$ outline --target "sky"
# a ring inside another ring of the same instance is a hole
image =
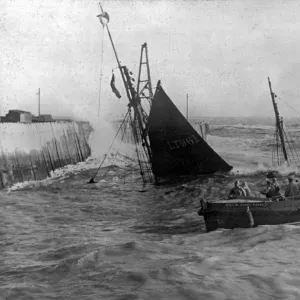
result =
[[[273,89],[277,96],[281,115],[285,117],[298,117],[300,110],[300,86],[298,82],[300,75],[300,42],[299,38],[300,24],[300,4],[296,1],[187,1],[120,1],[105,0],[101,3],[110,17],[109,26],[121,63],[127,66],[137,79],[141,45],[146,41],[148,46],[152,83],[154,88],[159,78],[165,91],[181,111],[185,114],[186,96],[189,95],[189,117],[217,116],[230,117],[273,117],[274,113],[272,107],[267,78],[270,75]],[[0,112],[2,116],[10,109],[22,109],[37,114],[37,90],[41,88],[41,113],[49,113],[55,116],[68,116],[85,119],[97,118],[98,102],[100,98],[100,118],[113,119],[127,110],[127,101],[119,72],[115,69],[116,85],[123,97],[119,99],[111,92],[110,83],[113,69],[117,66],[107,32],[96,17],[100,12],[98,1],[86,0],[0,0]]]

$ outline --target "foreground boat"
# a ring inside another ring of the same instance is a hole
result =
[[[248,197],[242,196],[235,196],[235,198],[206,201],[200,199],[200,209],[198,215],[203,216],[207,230],[209,231],[221,228],[231,229],[236,228],[247,228],[262,225],[275,225],[289,223],[300,222],[300,195],[292,198],[286,198],[282,196],[278,196],[273,198]],[[274,165],[279,165],[283,163],[289,164],[293,161],[297,161],[298,156],[292,145],[291,141],[287,139],[287,135],[283,128],[283,121],[279,114],[277,105],[275,101],[276,96],[272,91],[270,79],[268,78],[269,85],[275,116],[276,123],[275,134],[275,149],[272,156]],[[285,147],[289,144],[289,148]]]
[[[295,199],[279,198],[267,199],[256,197],[247,197],[239,196],[238,198],[232,199],[225,199],[205,202],[202,198],[200,202],[201,209],[198,211],[198,215],[203,216],[207,231],[211,231],[220,228],[230,229],[237,228],[249,228],[261,225],[274,225],[297,222],[300,222],[300,197]]]

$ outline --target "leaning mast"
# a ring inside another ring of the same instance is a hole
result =
[[[126,91],[129,104],[129,109],[132,107],[134,110],[134,115],[137,120],[138,126],[140,130],[140,134],[142,141],[142,145],[150,163],[151,169],[152,169],[151,163],[152,161],[152,154],[149,141],[147,137],[148,137],[147,132],[147,127],[144,122],[144,113],[143,109],[140,104],[141,100],[138,93],[135,90],[131,81],[128,68],[126,66],[122,66],[118,57],[116,49],[107,23],[105,24],[102,23],[102,17],[107,19],[109,22],[109,17],[107,13],[103,9],[101,4],[99,1],[99,5],[101,10],[101,14],[96,16],[99,18],[101,24],[106,27],[111,44],[117,61],[118,67],[120,71],[123,83]],[[144,179],[142,167],[141,166],[141,174]],[[148,74],[150,78],[150,73],[148,70]],[[150,85],[151,91],[152,93],[152,88]]]
[[[283,124],[282,117],[281,119],[279,113],[278,109],[277,104],[275,101],[275,95],[272,90],[271,83],[269,77],[268,78],[269,87],[273,105],[274,110],[275,114],[276,124],[276,128],[279,134],[280,142],[281,140],[281,145],[285,161],[288,162],[287,150],[286,149],[284,137],[283,130]]]

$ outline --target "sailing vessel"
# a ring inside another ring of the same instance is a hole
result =
[[[272,198],[249,197],[243,196],[236,196],[235,198],[206,201],[200,198],[200,209],[198,215],[203,216],[207,231],[223,228],[229,229],[238,228],[247,228],[262,225],[275,225],[280,224],[300,222],[300,195],[288,198],[279,195]],[[276,101],[275,100],[276,96],[272,89],[270,79],[268,78],[269,87],[275,114],[276,125],[275,136],[275,152],[273,152],[273,163],[278,164],[285,163],[289,164],[298,156],[289,140],[283,126],[283,119],[280,117]],[[274,177],[274,172],[269,172],[267,175],[268,179]],[[288,144],[289,148],[286,147]]]
[[[115,56],[128,99],[128,111],[121,124],[129,124],[136,148],[141,175],[144,183],[151,182],[157,183],[182,180],[196,176],[211,174],[220,171],[228,172],[233,168],[219,156],[206,142],[197,132],[177,108],[163,88],[160,81],[158,81],[154,95],[152,91],[147,47],[146,43],[142,45],[137,89],[135,89],[133,82],[132,74],[126,66],[121,66],[111,34],[108,27],[109,17],[107,13],[103,11],[101,4],[99,3],[102,13],[98,16],[102,25],[107,29],[108,34]],[[141,80],[141,68],[146,65],[146,80]],[[112,83],[111,85],[115,94],[120,98],[121,96]],[[149,92],[145,97],[145,90]]]

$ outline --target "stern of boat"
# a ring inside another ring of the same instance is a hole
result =
[[[208,204],[202,197],[200,200],[200,208],[198,211],[198,215],[203,217],[205,222],[206,230],[208,231],[212,231],[222,227],[222,220],[219,218],[218,213],[215,212],[208,209]]]

